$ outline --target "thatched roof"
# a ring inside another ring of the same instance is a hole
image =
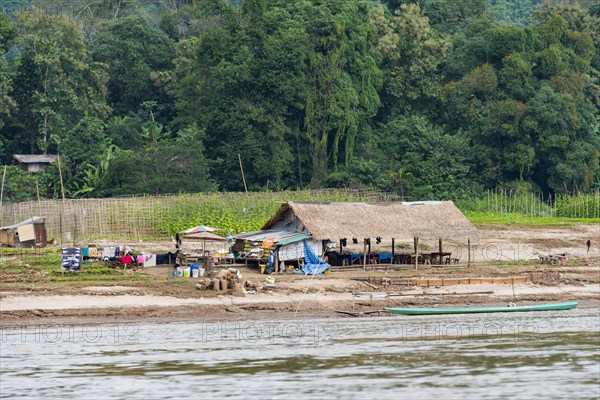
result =
[[[328,240],[336,241],[342,238],[372,238],[381,237],[385,239],[394,238],[404,240],[415,237],[426,238],[465,238],[477,236],[477,231],[451,200],[441,202],[383,203],[300,203],[290,202],[283,204],[272,219],[262,229],[282,228],[286,225],[295,225],[296,229],[308,231],[316,240]]]

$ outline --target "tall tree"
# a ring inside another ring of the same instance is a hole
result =
[[[441,97],[443,77],[439,68],[449,50],[449,40],[443,35],[436,32],[430,27],[428,19],[417,4],[404,4],[392,15],[388,14],[383,6],[371,8],[371,21],[376,31],[376,47],[382,56],[381,65],[385,74],[385,94],[392,97],[386,103],[387,108],[394,108],[393,112],[416,112],[420,113],[426,110]]]
[[[94,59],[109,66],[108,100],[116,115],[123,115],[140,110],[145,102],[155,102],[158,106],[157,118],[166,123],[171,118],[172,108],[172,100],[167,91],[162,89],[160,83],[160,73],[171,70],[173,66],[171,62],[175,55],[174,42],[163,32],[153,28],[142,17],[130,16],[113,21],[106,31],[99,33],[92,42],[91,47]]]
[[[468,147],[468,138],[464,135],[454,135],[446,133],[441,127],[433,125],[425,116],[407,115],[395,117],[386,124],[384,129],[378,131],[382,152],[377,162],[382,165],[387,176],[387,188],[418,198],[450,199],[473,192],[476,184],[469,179],[471,154],[464,149]]]
[[[4,118],[10,115],[16,104],[11,96],[12,86],[12,75],[6,57],[6,53],[12,46],[17,35],[17,29],[14,23],[5,15],[0,13],[0,130],[4,125]]]
[[[545,191],[565,191],[588,186],[596,167],[592,161],[600,139],[598,132],[598,88],[592,63],[595,45],[589,32],[573,30],[575,26],[558,14],[547,15],[541,26],[524,29],[490,25],[486,27],[477,22],[477,29],[467,28],[455,44],[456,55],[447,63],[454,73],[464,74],[462,79],[446,84],[448,113],[446,119],[452,129],[462,129],[468,132],[477,162],[481,181],[493,185],[512,180],[530,180]],[[487,38],[486,49],[477,41],[468,41],[468,34]],[[480,62],[480,66],[467,70],[470,66]],[[470,55],[460,59],[457,55]]]
[[[202,143],[203,132],[196,126],[192,125],[178,132],[177,139],[150,142],[144,149],[119,151],[111,158],[106,168],[106,176],[97,192],[110,195],[145,194],[156,194],[211,191],[217,187],[209,176],[208,163],[204,155],[204,147]],[[96,167],[93,172],[103,172]]]
[[[34,152],[39,151],[45,153],[60,144],[66,133],[75,127],[84,115],[95,115],[104,119],[110,111],[105,102],[106,71],[103,65],[93,62],[86,48],[80,29],[74,21],[64,16],[49,16],[35,10],[18,15],[18,22],[22,33],[18,39],[20,53],[14,83],[14,97],[20,109],[13,119],[12,131],[29,143],[29,151]]]
[[[317,187],[322,185],[331,164],[333,171],[337,171],[339,159],[338,155],[343,148],[343,162],[349,165],[358,140],[366,143],[366,138],[359,136],[367,132],[365,122],[375,115],[380,104],[378,90],[382,82],[382,73],[378,66],[375,52],[371,45],[374,39],[373,28],[369,19],[369,5],[365,0],[346,1],[316,2],[309,15],[308,31],[310,43],[310,52],[308,56],[308,70],[305,127],[311,146],[311,155],[313,159],[312,185]]]

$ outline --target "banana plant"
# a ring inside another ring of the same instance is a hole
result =
[[[83,175],[81,184],[76,184],[77,190],[71,193],[75,197],[91,197],[99,194],[98,191],[107,177],[111,159],[114,157],[115,153],[119,151],[118,147],[114,145],[110,145],[107,149],[103,160],[97,165],[86,163],[83,171]]]

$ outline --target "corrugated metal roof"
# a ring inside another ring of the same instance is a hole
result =
[[[304,232],[279,230],[261,230],[252,232],[242,233],[234,236],[235,239],[240,239],[250,241],[262,242],[269,238],[273,239],[275,243],[281,245],[295,243],[307,239],[312,239],[311,235]]]
[[[18,227],[34,223],[37,223],[44,222],[44,217],[41,217],[35,216],[33,217],[13,225],[6,226],[2,227],[0,227],[0,230],[8,230],[17,229]]]
[[[22,163],[54,163],[57,157],[56,155],[18,155],[16,154],[12,156],[18,161]]]
[[[290,244],[302,241],[306,239],[309,240],[313,237],[309,234],[303,233],[296,233],[298,234],[285,239],[279,240],[278,239],[277,244],[282,245]]]

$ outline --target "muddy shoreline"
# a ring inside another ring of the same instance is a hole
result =
[[[93,307],[69,308],[68,303],[79,296],[52,296],[54,300],[64,298],[65,306],[61,308],[38,307],[33,302],[49,303],[50,296],[21,296],[16,299],[30,302],[27,307],[8,309],[1,307],[0,318],[2,329],[17,325],[52,324],[75,324],[148,323],[191,322],[225,322],[230,321],[329,318],[352,317],[337,311],[351,311],[362,317],[387,315],[386,312],[374,313],[386,307],[449,307],[490,306],[504,305],[515,302],[520,305],[577,300],[579,308],[593,308],[600,309],[600,297],[597,292],[598,287],[594,285],[586,285],[576,294],[569,295],[564,289],[544,288],[543,293],[536,293],[536,288],[529,287],[530,293],[516,296],[500,294],[461,295],[455,291],[471,289],[453,287],[454,292],[449,291],[445,294],[440,292],[414,296],[393,296],[386,299],[353,298],[350,293],[327,296],[322,294],[307,295],[303,297],[278,294],[259,299],[248,299],[244,297],[222,296],[202,304],[186,303],[186,299],[180,299],[181,305],[149,305],[129,306],[124,300],[122,306],[114,307],[105,307],[101,305]],[[114,300],[123,300],[132,296],[109,296]],[[167,297],[152,296],[159,302]],[[9,301],[5,297],[1,302],[5,304]],[[96,296],[100,298],[108,296]]]

